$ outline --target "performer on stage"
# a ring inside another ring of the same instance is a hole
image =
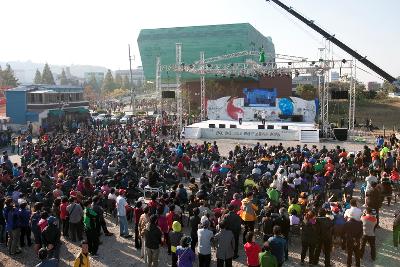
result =
[[[265,110],[263,110],[261,114],[261,116],[262,124],[265,125],[266,119],[266,115],[267,115]]]
[[[238,117],[239,125],[242,125],[243,115],[243,113],[241,112],[236,113],[238,114]]]

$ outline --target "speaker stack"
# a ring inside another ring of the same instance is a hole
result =
[[[346,128],[334,128],[333,131],[335,138],[340,141],[346,141],[348,137],[348,129]]]

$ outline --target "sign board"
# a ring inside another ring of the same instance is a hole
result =
[[[280,140],[295,141],[299,140],[299,130],[268,129],[247,129],[227,128],[223,129],[217,128],[201,128],[201,138],[212,139],[240,139],[263,140]]]

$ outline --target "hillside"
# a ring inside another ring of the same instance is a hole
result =
[[[356,101],[356,109],[355,116],[357,124],[364,124],[366,119],[371,119],[373,125],[378,127],[381,129],[385,126],[385,129],[400,129],[400,99],[390,99],[378,100],[368,100]],[[348,101],[342,101],[330,101],[329,106],[329,118],[331,123],[340,123],[340,118],[345,118],[347,121],[348,115]]]

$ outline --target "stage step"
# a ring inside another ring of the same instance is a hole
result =
[[[315,129],[317,130],[301,130],[300,133],[300,142],[305,143],[319,143],[319,130]]]

